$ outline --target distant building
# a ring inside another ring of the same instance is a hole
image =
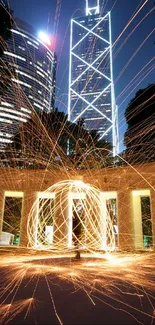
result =
[[[38,38],[34,29],[26,23],[16,18],[16,24],[14,24],[11,30],[12,34],[12,38],[7,42],[7,46],[3,56],[3,60],[12,72],[12,82],[6,93],[4,95],[0,100],[0,151],[3,151],[5,147],[8,143],[12,142],[12,138],[17,131],[20,123],[25,122],[30,118],[32,110],[50,112],[54,106],[55,96],[56,65],[56,58],[54,53],[49,46]]]
[[[118,151],[118,132],[117,109],[115,101],[114,85],[113,80],[112,53],[111,24],[111,17],[110,12],[104,14],[100,14],[99,0],[94,1],[94,7],[89,7],[89,1],[86,0],[86,16],[74,19],[71,20],[70,53],[69,86],[69,92],[68,115],[69,119],[73,122],[77,122],[79,118],[83,118],[86,126],[88,130],[96,129],[100,135],[100,138],[112,143],[113,147],[113,155],[115,156]]]

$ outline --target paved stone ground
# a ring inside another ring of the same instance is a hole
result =
[[[74,258],[74,253],[62,254],[40,251],[29,250],[16,247],[0,247],[0,323],[3,324],[12,324],[27,325],[36,324],[40,325],[47,324],[62,324],[66,325],[75,324],[80,325],[95,324],[114,324],[127,325],[138,324],[155,325],[154,313],[155,299],[155,264],[154,253],[148,252],[144,253],[130,254],[125,253],[97,256],[81,253],[81,259],[77,261]]]

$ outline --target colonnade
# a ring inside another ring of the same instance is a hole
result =
[[[143,249],[142,217],[141,215],[140,200],[142,191],[133,191],[133,190],[121,187],[121,189],[116,192],[117,208],[118,239],[118,249],[122,250],[126,250]],[[34,241],[37,235],[37,225],[34,221],[33,223],[32,220],[37,220],[38,210],[37,205],[34,205],[38,197],[38,191],[26,190],[24,193],[22,200],[22,206],[20,226],[20,247],[28,247],[28,241],[27,224],[30,211],[31,211],[31,219],[32,224],[31,229],[33,233]],[[56,203],[59,207],[55,216],[54,223],[53,245],[56,247],[57,245],[57,240],[62,238],[62,245],[65,247],[69,247],[72,240],[70,230],[70,223],[73,221],[69,219],[69,212],[70,206],[63,206],[63,217],[62,214],[62,206],[60,206],[60,194],[55,196]],[[155,249],[155,192],[153,189],[149,189],[146,193],[150,193],[150,200],[151,216],[152,226],[153,246]],[[2,232],[3,226],[3,220],[5,204],[5,191],[0,189],[0,233]],[[62,217],[64,219],[64,214],[67,222],[62,222]],[[110,191],[109,196],[110,198]]]

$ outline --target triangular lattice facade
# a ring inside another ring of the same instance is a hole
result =
[[[69,121],[77,122],[79,118],[83,118],[88,129],[96,129],[99,133],[101,138],[103,138],[113,144],[113,154],[116,155],[117,153],[118,138],[117,133],[117,114],[115,101],[112,66],[112,53],[111,30],[111,22],[110,11],[102,17],[100,14],[91,14],[91,10],[88,10],[88,15],[80,18],[71,20],[70,58],[69,85],[69,102],[68,111]],[[99,8],[95,8],[95,12],[97,12]]]

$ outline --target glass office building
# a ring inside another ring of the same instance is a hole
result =
[[[6,62],[8,69],[12,72],[11,83],[2,97],[0,103],[0,150],[3,151],[6,145],[11,142],[14,135],[18,130],[19,124],[25,122],[30,118],[32,110],[50,112],[54,106],[55,94],[56,64],[56,58],[54,53],[47,44],[39,40],[34,29],[29,25],[22,21],[17,19],[11,30],[12,34],[12,38],[8,41],[3,57],[3,61]]]
[[[96,129],[100,135],[100,139],[103,139],[113,144],[113,155],[117,155],[118,149],[117,110],[115,102],[112,63],[112,51],[111,28],[111,19],[110,12],[103,15],[100,15],[99,0],[96,1],[96,5],[93,7],[88,6],[90,1],[86,0],[86,16],[74,19],[71,20],[70,53],[69,86],[69,96],[68,113],[69,119],[73,122],[77,122],[79,118],[83,118],[87,129]]]

